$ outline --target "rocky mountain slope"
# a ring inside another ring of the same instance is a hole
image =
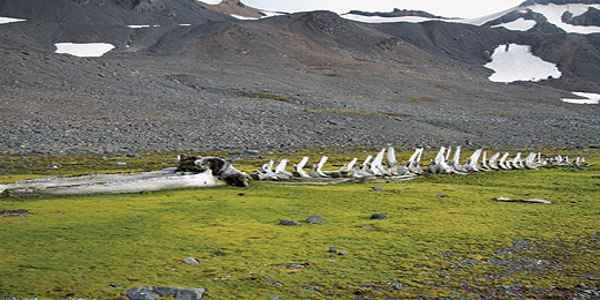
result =
[[[37,0],[0,0],[0,17],[18,19],[0,25],[0,130],[5,134],[0,142],[0,152],[97,152],[208,149],[277,149],[281,148],[378,146],[384,144],[439,146],[442,142],[494,146],[587,146],[600,144],[598,105],[582,106],[561,101],[568,98],[581,99],[570,92],[600,93],[600,33],[571,33],[567,24],[585,32],[594,30],[595,1],[589,9],[558,7],[556,11],[565,11],[558,22],[539,1],[477,20],[445,19],[390,22],[384,18],[406,18],[410,11],[392,15],[376,14],[377,22],[321,11],[266,17],[261,10],[239,5],[243,12],[224,9],[240,2],[228,1],[215,5],[189,0],[113,0],[97,1],[61,0],[52,2]],[[530,63],[554,66],[560,77],[548,80],[543,72],[534,83],[527,72],[538,67]],[[520,80],[504,84],[491,81],[493,74],[507,71]],[[501,68],[507,58],[519,67]],[[529,27],[506,25],[522,19]],[[261,20],[240,20],[237,15]],[[419,12],[421,18],[432,17]]]

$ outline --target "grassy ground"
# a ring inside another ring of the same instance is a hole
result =
[[[585,293],[585,287],[600,289],[600,268],[597,263],[600,252],[600,189],[600,151],[583,151],[597,166],[584,171],[557,169],[480,174],[462,177],[435,176],[404,183],[375,183],[328,186],[292,186],[270,183],[253,183],[250,189],[221,188],[126,195],[39,198],[26,200],[0,199],[0,209],[28,209],[30,217],[0,217],[0,296],[67,298],[120,299],[124,289],[145,285],[160,285],[207,288],[207,299],[393,299],[446,297],[465,299],[485,297],[498,298],[554,297],[558,299],[571,298],[577,293]],[[153,169],[173,164],[171,155],[148,155],[141,157],[2,157],[3,174],[0,182],[58,174]],[[492,202],[498,196],[545,198],[553,200],[554,204],[542,206]],[[324,225],[278,226],[278,219],[302,220],[312,215],[320,215],[328,222]],[[198,257],[203,262],[198,267],[180,263],[187,256]],[[258,165],[259,160],[247,160],[237,163],[248,170]],[[387,220],[373,221],[368,218],[374,213],[388,213]],[[51,162],[61,163],[62,169],[49,171],[46,167]],[[327,253],[330,246],[346,252],[344,256]],[[336,164],[358,153],[333,157]],[[127,167],[116,167],[117,161],[127,161]]]

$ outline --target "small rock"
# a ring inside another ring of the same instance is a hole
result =
[[[125,296],[130,300],[157,300],[163,297],[169,297],[174,298],[177,300],[201,300],[206,290],[202,288],[184,288],[162,287],[142,287],[140,288],[136,288],[130,289],[125,292]]]
[[[149,287],[144,287],[140,288],[136,288],[132,289],[126,291],[125,296],[130,300],[156,300],[160,299],[160,295],[154,292],[153,288]]]
[[[328,253],[329,253],[340,256],[345,256],[349,253],[347,251],[343,250],[338,250],[337,247],[333,246],[331,246],[330,248],[329,246]]]
[[[119,166],[127,166],[127,163],[125,162],[116,162],[116,165]]]
[[[310,266],[311,265],[307,262],[308,263],[290,263],[286,265],[286,268],[290,270],[301,270],[306,268]]]
[[[389,284],[392,289],[397,291],[403,289],[404,287],[405,286],[401,283],[397,282],[393,282]]]
[[[324,224],[326,223],[324,219],[320,216],[316,215],[315,216],[311,216],[306,219],[306,223],[311,224]]]
[[[184,264],[195,266],[200,265],[200,261],[197,259],[193,257],[187,257],[182,260]]]
[[[373,186],[375,187],[371,187],[371,189],[374,193],[375,192],[379,193],[384,191],[384,188],[380,186]]]
[[[373,220],[382,220],[387,219],[387,214],[383,213],[376,213],[372,215],[371,215],[370,219]]]
[[[300,223],[297,222],[292,220],[282,219],[281,219],[278,224],[282,226],[300,226]]]
[[[55,170],[60,169],[61,167],[61,165],[56,163],[53,163],[48,165],[48,169]]]
[[[445,193],[440,193],[442,192],[438,193],[437,192],[436,196],[439,200],[440,199],[448,198],[448,195]]]
[[[30,215],[30,213],[28,210],[22,209],[18,209],[14,210],[0,210],[0,217],[25,217]]]

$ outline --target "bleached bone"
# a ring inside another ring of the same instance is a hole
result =
[[[511,160],[511,164],[514,168],[519,169],[523,169],[524,167],[522,157],[522,153],[520,152],[518,152],[515,157]]]
[[[78,195],[101,194],[115,194],[149,192],[187,188],[194,188],[211,187],[219,185],[217,177],[213,176],[212,171],[209,169],[203,173],[195,174],[189,174],[177,173],[172,169],[163,171],[153,172],[130,175],[112,175],[110,177],[99,176],[107,180],[93,180],[89,182],[79,181],[81,182],[71,181],[66,185],[64,179],[58,177],[56,182],[52,183],[52,180],[47,180],[40,184],[36,182],[25,182],[18,184],[11,185],[6,188],[0,188],[0,193],[3,192],[11,196],[54,195]]]
[[[497,152],[491,157],[490,158],[488,162],[488,166],[493,170],[497,170],[496,171],[501,169],[498,164],[498,161],[501,155],[501,153]]]
[[[518,158],[520,154],[521,153],[517,153],[514,157],[510,158],[510,155],[509,157],[506,161],[506,166],[512,169],[519,169],[517,162],[518,162]]]
[[[358,160],[357,158],[353,158],[353,160],[348,163],[341,168],[340,171],[340,172],[345,173],[350,173],[354,168],[355,167]]]
[[[524,164],[525,168],[533,170],[538,169],[539,165],[536,163],[537,155],[538,154],[531,152],[525,160]]]
[[[467,164],[464,167],[465,170],[469,172],[480,172],[479,165],[479,160],[481,156],[483,150],[481,149],[477,149],[471,156],[468,160]]]
[[[450,161],[450,158],[452,150],[452,146],[448,146],[447,151],[445,154],[445,161],[448,162]]]
[[[441,147],[440,150],[434,160],[430,165],[429,170],[430,173],[435,174],[449,174],[456,173],[456,171],[447,163],[445,158],[446,156],[446,150],[448,150],[444,147]]]
[[[408,169],[410,173],[414,174],[419,175],[423,174],[423,171],[420,165],[420,160],[421,162],[423,151],[424,153],[424,148],[418,148],[413,155],[409,161],[407,168]]]
[[[397,166],[398,164],[397,158],[396,156],[396,152],[394,148],[395,147],[389,146],[387,150],[387,158],[388,168],[391,169]]]
[[[467,171],[460,163],[461,152],[462,148],[461,146],[456,146],[455,148],[454,157],[451,166],[454,170],[460,173],[466,173]]]
[[[206,157],[180,156],[178,167],[166,169],[159,171],[130,174],[93,175],[65,178],[58,177],[35,180],[23,181],[7,186],[0,187],[1,192],[14,196],[49,195],[81,195],[105,193],[110,194],[146,192],[185,188],[196,188],[217,186],[221,180],[232,186],[243,187],[248,186],[249,176],[235,168],[232,164],[221,158],[213,157]]]
[[[313,171],[311,175],[313,175],[310,177],[323,178],[328,178],[329,176],[323,172],[323,168],[327,161],[328,161],[328,157],[326,156],[322,156],[319,162],[315,165],[314,166]]]
[[[383,160],[385,155],[386,149],[384,148],[376,155],[374,160],[372,162],[370,167],[370,171],[373,175],[378,176],[384,176],[387,172],[384,167],[383,164]]]
[[[373,160],[373,156],[372,155],[368,155],[365,159],[361,165],[361,171],[368,173],[369,173],[372,160]]]
[[[499,168],[503,170],[508,170],[512,169],[507,164],[507,160],[510,154],[507,152],[501,156],[501,157],[498,163]]]
[[[286,159],[282,159],[277,166],[276,166],[274,171],[276,175],[279,179],[288,179],[292,177],[293,177],[293,174],[292,173],[287,171],[287,166],[289,162],[290,161]]]
[[[309,157],[303,157],[301,161],[297,164],[294,167],[293,175],[296,177],[303,178],[310,178],[310,177],[304,170],[309,161]]]
[[[487,172],[491,171],[491,169],[488,164],[488,162],[487,151],[483,151],[482,154],[482,158],[480,168],[481,171]]]

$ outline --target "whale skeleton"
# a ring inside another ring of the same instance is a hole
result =
[[[262,166],[250,176],[236,169],[232,164],[221,158],[209,157],[178,156],[178,167],[159,171],[129,174],[103,174],[72,177],[59,177],[22,181],[12,184],[0,185],[0,196],[75,195],[129,193],[148,192],[174,189],[212,187],[224,184],[239,187],[247,187],[250,179],[262,181],[330,181],[335,183],[382,179],[389,181],[400,181],[411,180],[425,174],[449,174],[464,175],[481,172],[508,170],[532,170],[551,167],[570,167],[580,169],[591,166],[584,157],[579,156],[572,159],[567,156],[557,155],[548,157],[538,153],[531,152],[524,158],[521,152],[510,158],[510,153],[496,153],[487,160],[487,152],[482,149],[475,150],[464,165],[460,165],[462,146],[455,147],[453,161],[449,162],[451,147],[441,147],[425,171],[421,164],[425,148],[417,148],[405,164],[399,163],[392,145],[379,151],[374,157],[370,155],[358,166],[358,159],[354,158],[336,171],[324,171],[329,158],[323,155],[308,174],[305,169],[310,161],[310,157],[304,157],[294,166],[291,172],[287,170],[290,160],[283,159],[276,163],[273,159]]]
[[[424,148],[416,148],[406,163],[402,163],[397,159],[395,147],[390,146],[382,149],[374,155],[368,155],[359,166],[357,157],[353,159],[335,171],[325,171],[325,166],[328,161],[328,156],[322,156],[309,175],[303,170],[309,162],[309,157],[303,157],[301,161],[295,165],[293,172],[287,172],[285,168],[289,161],[283,159],[277,166],[274,172],[270,171],[273,163],[266,164],[267,168],[260,168],[252,177],[256,179],[263,180],[283,181],[287,180],[298,181],[332,181],[345,182],[359,179],[364,180],[386,179],[393,180],[409,180],[425,174],[444,174],[465,175],[482,172],[518,170],[537,170],[544,167],[554,167],[567,166],[582,168],[589,166],[585,158],[581,157],[571,160],[563,156],[545,157],[539,152],[530,152],[525,157],[521,151],[512,156],[509,152],[496,152],[488,158],[488,151],[481,149],[475,149],[463,165],[461,162],[462,146],[455,146],[452,152],[452,146],[441,147],[427,168],[422,168],[421,163],[424,153]]]

